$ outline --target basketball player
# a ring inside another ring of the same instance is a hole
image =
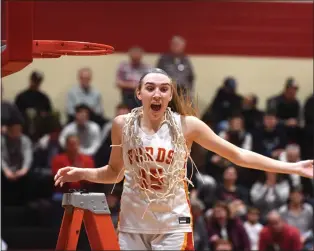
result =
[[[309,178],[313,177],[313,160],[294,163],[282,162],[268,158],[250,151],[239,148],[219,137],[204,123],[195,116],[191,106],[179,96],[174,85],[168,75],[160,69],[153,69],[142,77],[136,92],[138,99],[142,101],[142,107],[136,108],[126,115],[117,116],[114,120],[112,128],[112,149],[109,164],[103,167],[95,169],[85,169],[73,167],[66,167],[59,170],[55,177],[55,185],[62,185],[66,182],[73,182],[81,180],[98,183],[116,183],[125,178],[118,226],[119,234],[119,242],[121,250],[193,250],[192,222],[187,190],[187,186],[190,181],[186,175],[186,163],[193,141],[204,147],[240,166],[278,173],[294,173]]]

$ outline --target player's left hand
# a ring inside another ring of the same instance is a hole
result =
[[[304,177],[313,179],[313,169],[314,161],[312,160],[307,160],[305,161],[301,161],[297,163],[299,171],[298,173],[299,175]]]

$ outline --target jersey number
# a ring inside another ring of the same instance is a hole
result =
[[[150,174],[147,174],[144,169],[142,169],[140,170],[141,180],[141,187],[146,189],[161,190],[162,188],[163,182],[163,178],[158,178],[158,176],[161,176],[163,172],[163,169],[150,168]],[[149,176],[149,180],[148,181],[147,176]]]

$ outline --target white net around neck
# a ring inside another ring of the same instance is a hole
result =
[[[192,182],[186,175],[186,162],[189,157],[190,159],[190,152],[188,148],[181,128],[177,123],[173,114],[169,108],[167,108],[162,124],[166,123],[169,125],[171,140],[174,147],[174,152],[169,164],[165,167],[157,163],[143,145],[142,139],[136,131],[136,124],[142,115],[143,112],[142,107],[133,109],[131,113],[127,117],[123,130],[123,142],[129,142],[128,144],[132,147],[133,151],[132,156],[129,156],[127,151],[124,151],[125,159],[132,157],[140,161],[134,161],[134,165],[131,165],[128,170],[133,174],[134,179],[134,189],[138,189],[143,196],[148,201],[148,205],[153,202],[159,203],[160,202],[166,202],[171,198],[176,197],[176,190],[185,182],[187,182],[193,186]],[[141,172],[145,172],[146,177],[151,176],[158,180],[162,180],[162,190],[156,190],[148,186],[143,185],[143,181]],[[152,160],[156,167],[156,172],[151,173],[148,165],[151,164]],[[193,168],[195,165],[192,159]],[[161,168],[162,172],[157,171]]]

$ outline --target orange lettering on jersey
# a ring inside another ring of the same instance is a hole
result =
[[[154,161],[154,151],[155,149],[152,147],[145,147],[145,156],[143,149],[140,148],[136,149],[132,149],[128,150],[128,154],[129,162],[132,166],[135,160],[137,163],[145,161]],[[174,153],[174,150],[170,150],[168,151],[164,148],[158,148],[157,151],[157,157],[155,161],[161,163],[171,164]]]
[[[146,154],[147,157],[149,161],[153,161],[153,156],[152,158],[153,154],[153,147],[147,147],[145,148],[147,153]]]
[[[128,150],[128,156],[130,164],[131,166],[133,163],[133,159],[132,161],[133,157],[133,150],[131,149],[132,150]]]
[[[147,189],[148,187],[148,183],[146,173],[144,169],[140,169],[140,174],[142,178],[141,181],[141,187]]]
[[[163,182],[163,178],[161,177],[163,173],[163,169],[159,168],[158,169],[154,168],[150,168],[149,181],[147,178],[147,174],[145,170],[144,169],[140,169],[141,183],[141,187],[144,189],[148,189],[149,187],[154,190],[158,190],[162,189]]]
[[[162,148],[158,148],[158,152],[156,162],[163,162],[165,161],[166,149]]]
[[[162,189],[163,182],[163,178],[159,176],[162,176],[163,170],[164,169],[158,168],[160,169],[151,168],[150,171],[151,175],[150,176],[151,184],[151,188],[155,190],[159,190]]]
[[[144,159],[143,154],[143,150],[139,148],[140,149],[136,149],[135,152],[135,156],[136,162],[143,162]]]
[[[166,161],[166,164],[170,164],[172,161],[173,156],[174,152],[173,150],[170,150],[168,153]]]

